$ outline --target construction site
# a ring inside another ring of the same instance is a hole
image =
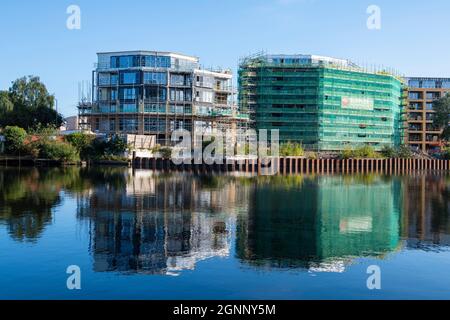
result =
[[[239,106],[249,114],[257,129],[279,129],[280,142],[294,142],[302,144],[306,150],[316,151],[335,152],[363,145],[370,145],[379,152],[384,146],[399,146],[404,140],[404,108],[406,104],[406,91],[403,78],[393,73],[382,70],[371,70],[359,66],[347,60],[311,55],[270,55],[263,53],[241,59],[239,67]]]
[[[171,136],[173,131],[183,129],[193,133],[193,138],[199,135],[207,134],[216,130],[229,130],[246,129],[249,121],[248,115],[240,113],[236,104],[236,91],[233,87],[231,70],[217,70],[202,68],[197,57],[168,52],[144,51],[128,51],[124,52],[116,52],[98,53],[98,62],[92,74],[92,96],[90,102],[84,101],[78,106],[81,130],[89,130],[97,134],[114,135],[155,135],[157,144],[167,146],[172,145]]]

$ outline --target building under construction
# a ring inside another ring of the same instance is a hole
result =
[[[337,151],[366,144],[373,146],[375,150],[381,150],[385,145],[390,146],[398,145],[402,142],[404,129],[403,108],[405,101],[405,92],[402,79],[389,72],[364,69],[347,60],[310,55],[273,55],[260,54],[242,59],[239,69],[239,102],[242,110],[247,110],[257,129],[279,129],[280,142],[300,142],[307,150],[322,151]]]
[[[200,134],[216,129],[223,130],[245,127],[248,122],[248,116],[239,113],[235,103],[235,92],[232,85],[232,73],[228,70],[207,70],[200,67],[198,58],[170,52],[140,51],[128,51],[126,52],[116,52],[98,53],[98,62],[92,76],[92,103],[80,102],[79,109],[80,126],[84,129],[108,135],[123,134],[154,135],[160,145],[171,145],[171,132],[178,129],[183,129]]]

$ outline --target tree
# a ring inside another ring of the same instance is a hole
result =
[[[94,138],[92,136],[82,133],[74,133],[65,137],[66,141],[76,148],[80,155],[81,159],[86,160],[88,159],[91,153],[91,149],[92,143]]]
[[[27,136],[27,132],[23,129],[18,127],[13,127],[9,126],[4,129],[3,134],[5,138],[5,148],[7,153],[10,154],[14,154],[18,153],[23,150]]]
[[[434,126],[444,131],[441,136],[442,140],[450,141],[450,130],[449,126],[450,118],[450,93],[440,99],[434,102],[433,109],[436,111],[433,123]]]
[[[8,112],[12,111],[14,107],[14,105],[11,100],[7,91],[0,91],[0,115],[4,115]]]
[[[38,77],[29,76],[18,79],[13,82],[9,92],[4,91],[0,93],[0,125],[4,127],[9,126],[18,126],[27,130],[35,128],[40,125],[45,127],[51,125],[59,128],[63,122],[63,117],[57,111],[53,109],[55,100],[53,96],[49,94],[45,86]]]
[[[47,90],[46,86],[41,82],[39,77],[32,76],[24,77],[18,79],[13,82],[11,88],[9,89],[10,97],[16,108],[20,106],[31,109],[36,109],[42,107],[48,108],[52,109],[54,105],[55,100],[54,96],[50,95]]]

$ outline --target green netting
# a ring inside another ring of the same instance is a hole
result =
[[[300,142],[308,149],[327,151],[337,151],[364,144],[370,144],[378,151],[385,145],[399,145],[403,138],[402,111],[403,95],[402,82],[392,75],[363,72],[354,68],[346,68],[323,65],[287,65],[271,64],[259,58],[241,64],[239,72],[239,99],[241,108],[249,111],[257,129],[279,129],[281,142],[291,141]]]

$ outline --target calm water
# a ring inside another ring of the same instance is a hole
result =
[[[177,173],[170,175],[124,169],[4,169],[0,170],[0,299],[268,299],[362,299],[427,298],[450,299],[450,176],[417,175],[409,177],[363,176],[267,177],[257,178],[229,177],[199,177]],[[78,265],[82,271],[82,290],[70,292],[66,286],[68,265]],[[367,267],[378,264],[382,272],[382,291],[367,290]]]

